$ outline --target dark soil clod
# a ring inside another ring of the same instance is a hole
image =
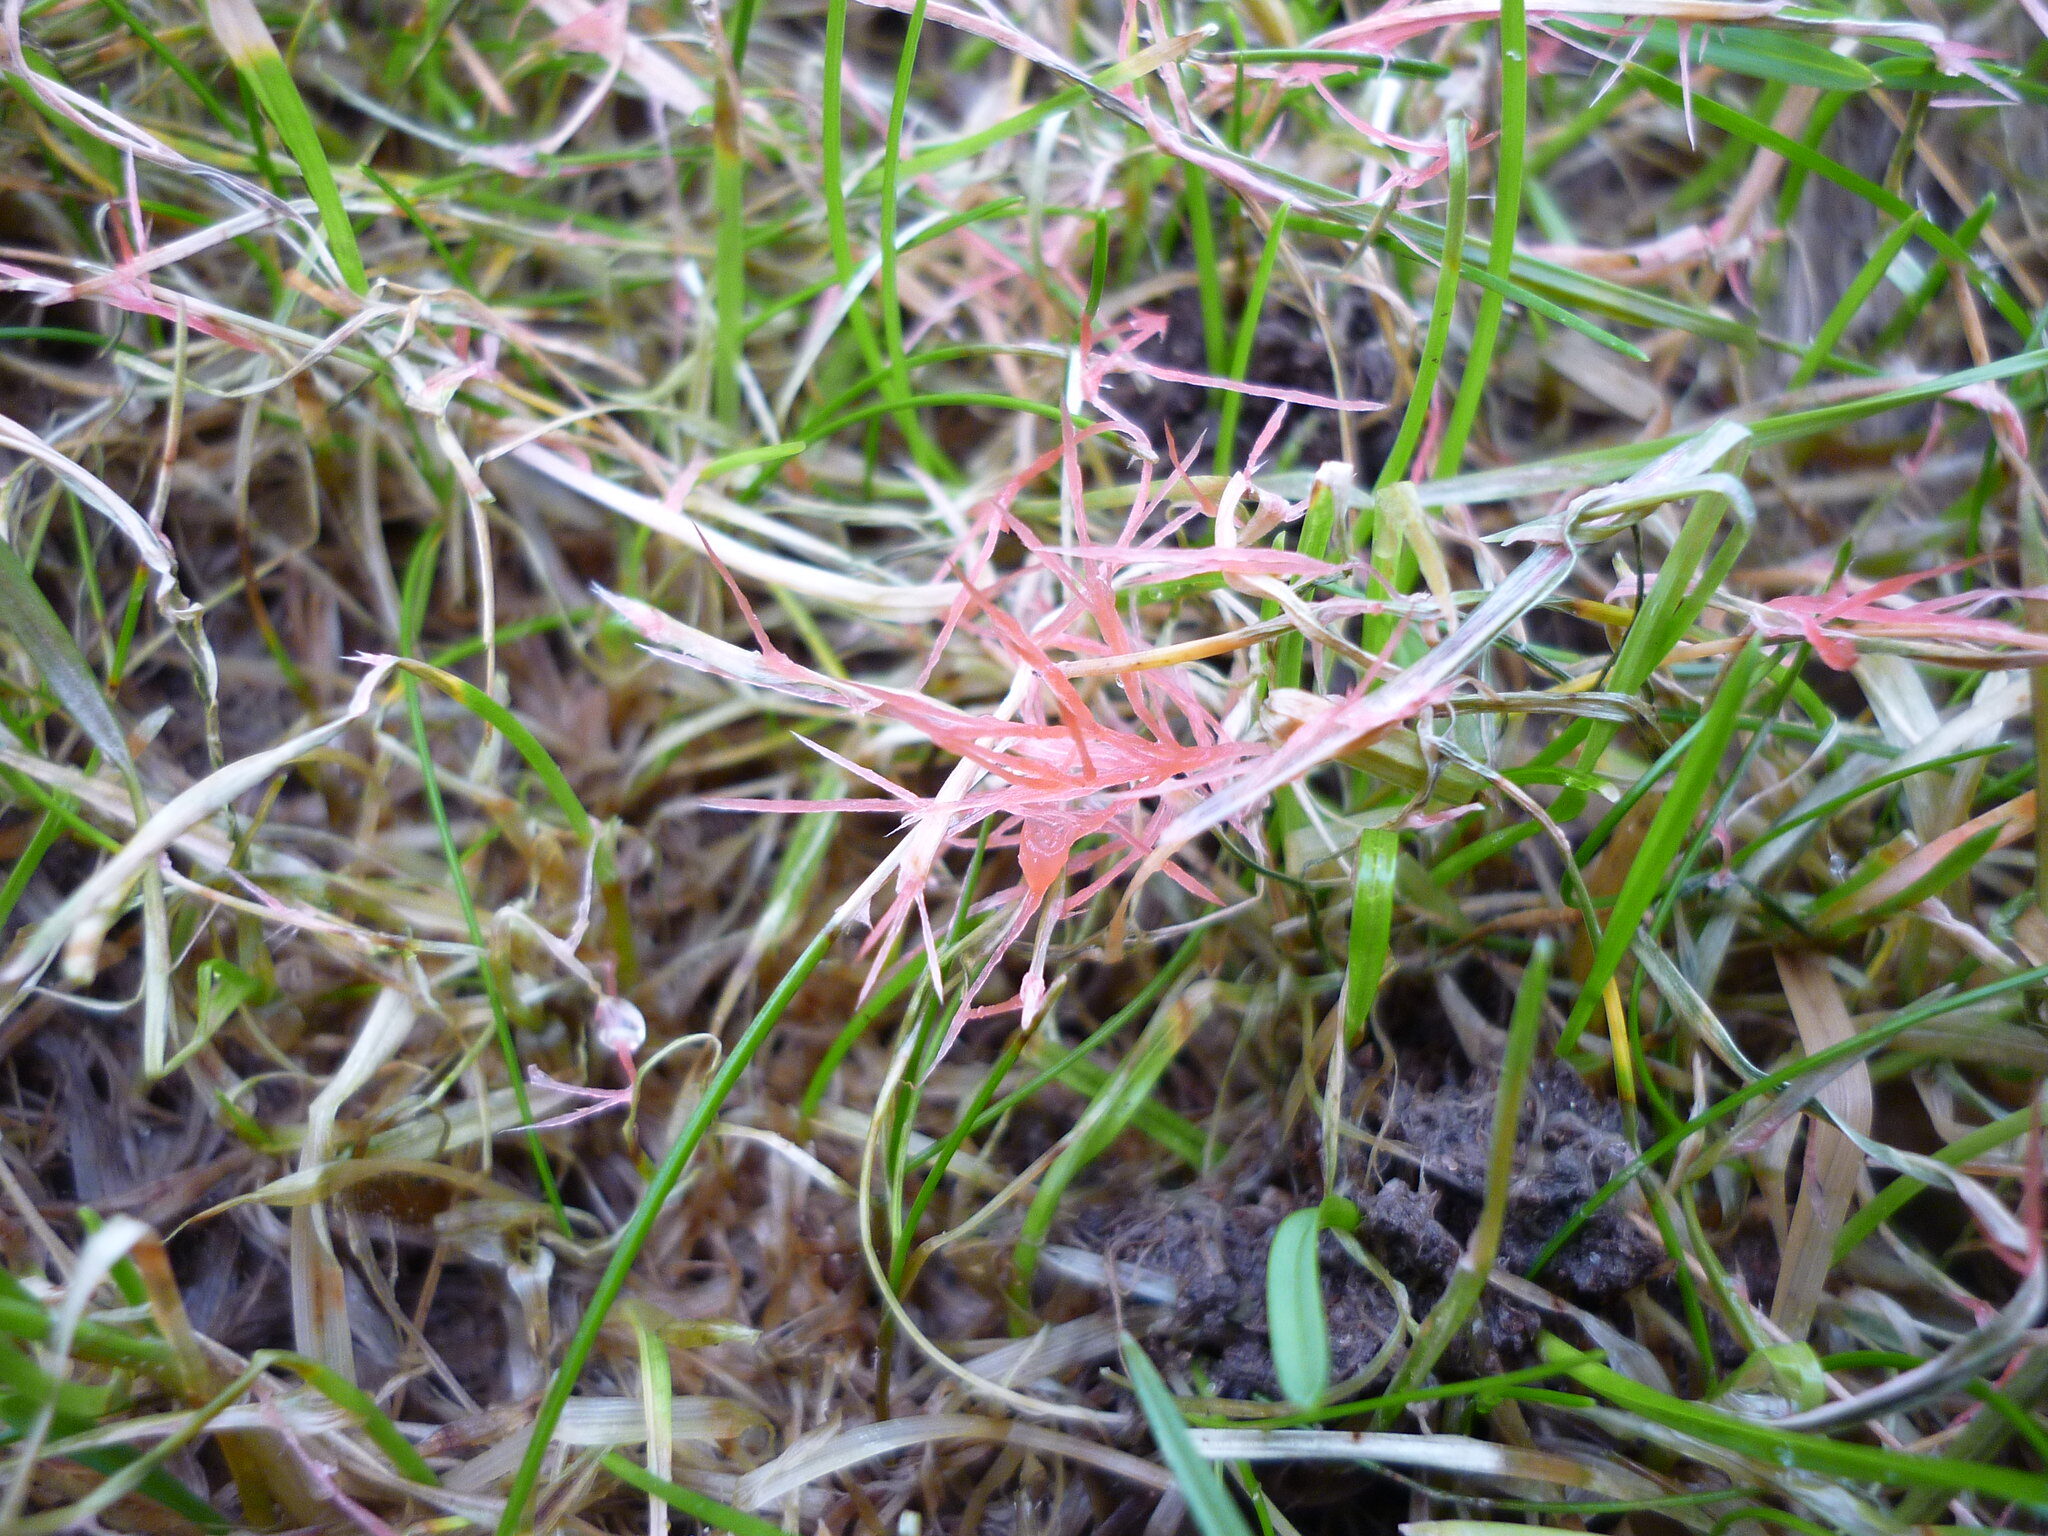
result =
[[[1225,1196],[1197,1189],[1096,1224],[1094,1245],[1115,1265],[1128,1265],[1174,1282],[1174,1307],[1159,1335],[1184,1362],[1199,1365],[1213,1394],[1237,1399],[1278,1395],[1267,1336],[1266,1271],[1271,1238],[1282,1217],[1308,1200],[1284,1183],[1285,1163]],[[1380,1131],[1345,1161],[1339,1183],[1361,1212],[1356,1238],[1406,1295],[1407,1308],[1417,1321],[1439,1299],[1471,1236],[1482,1207],[1496,1092],[1493,1073],[1477,1071],[1431,1088],[1391,1087],[1368,1098],[1358,1122]],[[1561,1062],[1539,1062],[1526,1091],[1502,1239],[1499,1267],[1521,1275],[1558,1231],[1631,1157],[1615,1111]],[[1537,1278],[1545,1287],[1589,1308],[1607,1307],[1652,1276],[1663,1259],[1662,1246],[1615,1200],[1594,1214]],[[1397,1298],[1330,1235],[1319,1253],[1336,1381],[1368,1371],[1397,1323]],[[1439,1369],[1454,1375],[1478,1374],[1525,1361],[1542,1323],[1537,1313],[1489,1289],[1470,1327]]]
[[[1501,1265],[1523,1274],[1559,1229],[1630,1160],[1631,1150],[1620,1133],[1617,1109],[1593,1094],[1575,1073],[1558,1061],[1544,1061],[1533,1070],[1518,1131],[1516,1163],[1502,1238]],[[1466,1084],[1427,1091],[1395,1091],[1384,1134],[1411,1149],[1421,1181],[1444,1191],[1444,1225],[1461,1247],[1477,1217],[1491,1142],[1496,1086],[1490,1074],[1475,1074]],[[1547,1286],[1589,1306],[1603,1304],[1644,1281],[1662,1256],[1661,1246],[1638,1227],[1618,1203],[1611,1202],[1597,1211],[1538,1277]]]

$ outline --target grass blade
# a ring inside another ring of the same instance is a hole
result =
[[[1122,1359],[1141,1408],[1161,1454],[1202,1536],[1252,1536],[1251,1530],[1215,1466],[1195,1447],[1186,1421],[1157,1369],[1127,1332],[1121,1336]]]
[[[1753,643],[1745,646],[1729,665],[1703,719],[1701,733],[1682,762],[1606,918],[1595,954],[1558,1046],[1560,1055],[1570,1050],[1600,1002],[1603,989],[1616,972],[1640,924],[1656,898],[1683,843],[1693,835],[1693,825],[1708,796],[1747,699],[1762,653]]]
[[[505,1510],[497,1528],[498,1536],[516,1536],[527,1528],[528,1511],[552,1435],[596,1344],[597,1337],[661,1211],[739,1079],[773,1031],[801,987],[829,949],[834,935],[829,926],[818,934],[790,968],[722,1060],[621,1231],[616,1246],[535,1413],[533,1436],[510,1484]]]
[[[207,21],[237,75],[254,97],[298,166],[319,213],[331,256],[346,288],[359,295],[367,292],[368,282],[356,238],[317,128],[282,57],[251,0],[205,0]]]
[[[1501,0],[1497,31],[1500,96],[1500,117],[1493,207],[1486,270],[1495,280],[1508,281],[1512,271],[1521,206],[1524,151],[1528,136],[1528,38],[1524,0]],[[1468,439],[1487,388],[1503,309],[1503,294],[1497,285],[1486,288],[1475,320],[1465,368],[1437,456],[1436,471],[1439,477],[1455,473],[1462,461]]]

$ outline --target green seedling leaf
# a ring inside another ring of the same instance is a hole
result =
[[[264,987],[256,977],[228,961],[214,958],[201,962],[197,972],[198,990],[197,1009],[200,1026],[211,1031],[242,1005],[258,998]]]
[[[319,214],[334,262],[348,288],[359,295],[367,292],[368,282],[355,236],[318,131],[285,62],[251,0],[207,0],[205,8],[209,25],[238,76],[244,81],[297,164]]]
[[[1182,1413],[1157,1369],[1128,1332],[1121,1335],[1122,1359],[1161,1456],[1174,1479],[1202,1536],[1252,1536],[1251,1527],[1229,1493],[1217,1468],[1198,1451]]]
[[[1317,1405],[1330,1385],[1331,1359],[1327,1320],[1322,1303],[1318,1250],[1322,1224],[1320,1209],[1312,1207],[1292,1212],[1276,1228],[1269,1250],[1267,1270],[1267,1313],[1271,1354],[1280,1387],[1289,1400],[1304,1408]]]
[[[209,1042],[218,1030],[244,1005],[260,999],[267,989],[260,979],[230,962],[210,957],[198,966],[192,1038],[164,1064],[164,1072],[174,1071]]]
[[[247,1145],[267,1155],[278,1155],[289,1149],[288,1143],[280,1139],[263,1123],[236,1104],[223,1092],[215,1092],[213,1108],[230,1130]]]

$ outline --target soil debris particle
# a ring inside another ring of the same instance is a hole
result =
[[[1502,1237],[1501,1266],[1524,1274],[1551,1239],[1632,1157],[1614,1106],[1598,1098],[1568,1066],[1550,1059],[1536,1064],[1525,1097]],[[1493,1073],[1481,1071],[1462,1084],[1425,1091],[1395,1089],[1390,1096],[1381,1154],[1400,1146],[1423,1182],[1443,1190],[1447,1228],[1461,1247],[1477,1218],[1491,1146],[1497,1083]],[[1662,1258],[1661,1245],[1638,1227],[1620,1203],[1611,1201],[1593,1214],[1542,1271],[1541,1283],[1589,1306],[1605,1303],[1643,1282]],[[1370,1148],[1358,1160],[1371,1161]]]
[[[1395,1363],[1384,1349],[1404,1315],[1418,1322],[1443,1294],[1481,1212],[1497,1085],[1493,1072],[1479,1068],[1464,1079],[1426,1088],[1391,1086],[1365,1101],[1361,1123],[1382,1127],[1341,1164],[1339,1190],[1359,1207],[1356,1241],[1369,1263],[1332,1234],[1324,1234],[1319,1253],[1334,1380],[1342,1382]],[[1170,1291],[1173,1302],[1158,1336],[1184,1365],[1198,1366],[1215,1396],[1244,1399],[1277,1397],[1266,1312],[1266,1273],[1273,1233],[1286,1214],[1308,1202],[1285,1178],[1300,1162],[1284,1158],[1225,1195],[1198,1188],[1107,1220],[1097,1215],[1080,1235],[1105,1256],[1110,1284],[1125,1293]],[[1540,1062],[1525,1092],[1498,1267],[1521,1275],[1557,1233],[1631,1157],[1615,1112],[1561,1062]],[[1609,1202],[1587,1220],[1538,1277],[1544,1286],[1590,1308],[1606,1307],[1652,1277],[1663,1257],[1661,1247],[1618,1202]],[[1537,1312],[1489,1289],[1468,1328],[1438,1369],[1452,1375],[1483,1374],[1527,1359],[1543,1322]]]

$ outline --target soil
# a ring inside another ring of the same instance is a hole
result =
[[[1199,1187],[1099,1223],[1092,1242],[1112,1263],[1172,1279],[1177,1297],[1156,1339],[1185,1366],[1199,1367],[1212,1394],[1240,1400],[1278,1395],[1269,1349],[1265,1305],[1267,1256],[1274,1229],[1288,1212],[1309,1202],[1310,1188],[1297,1189],[1288,1173],[1318,1160],[1305,1144],[1224,1192]],[[1368,1091],[1353,1120],[1380,1132],[1343,1161],[1338,1190],[1359,1207],[1358,1241],[1405,1295],[1406,1309],[1418,1322],[1439,1297],[1467,1244],[1481,1208],[1497,1081],[1493,1068],[1479,1065],[1421,1088],[1394,1080]],[[1563,1063],[1544,1059],[1534,1069],[1525,1096],[1498,1266],[1523,1275],[1549,1240],[1631,1157],[1615,1106],[1599,1098]],[[1587,1221],[1537,1278],[1545,1289],[1592,1310],[1606,1310],[1655,1275],[1664,1259],[1662,1246],[1617,1199]],[[1366,1373],[1396,1324],[1399,1302],[1386,1286],[1327,1233],[1320,1249],[1324,1306],[1329,1322],[1333,1381]],[[1438,1366],[1442,1377],[1477,1376],[1527,1363],[1543,1320],[1536,1311],[1489,1289],[1465,1333]]]
[[[1332,302],[1329,344],[1312,317],[1277,294],[1270,295],[1261,313],[1245,378],[1252,382],[1353,399],[1388,400],[1394,385],[1393,367],[1368,300],[1356,290],[1345,287]],[[1185,454],[1199,436],[1212,448],[1220,418],[1210,390],[1194,385],[1126,374],[1111,382],[1111,395],[1164,453]],[[1196,287],[1176,288],[1163,305],[1169,323],[1165,334],[1138,350],[1141,357],[1185,372],[1208,373],[1206,334]],[[1281,438],[1271,452],[1272,462],[1310,468],[1345,455],[1336,412],[1292,406]],[[1385,418],[1360,418],[1357,435],[1360,463],[1355,466],[1361,483],[1369,483],[1392,440]],[[1237,427],[1236,450],[1246,452],[1270,415],[1274,402],[1247,397]],[[1337,379],[1330,360],[1333,345],[1342,363],[1343,379]]]

